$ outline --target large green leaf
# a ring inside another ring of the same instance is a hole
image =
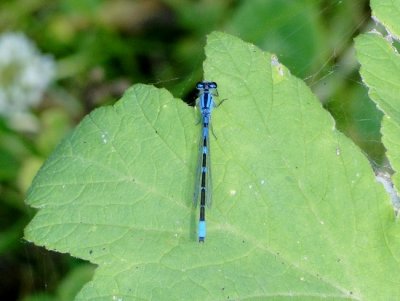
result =
[[[198,244],[196,237],[197,210],[192,203],[199,131],[198,117],[193,110],[164,90],[142,85],[132,87],[116,105],[96,110],[84,119],[74,132],[57,149],[41,169],[34,181],[27,200],[30,205],[40,209],[25,231],[25,238],[39,245],[88,260],[98,265],[94,279],[82,289],[76,300],[289,300],[393,300],[400,292],[400,244],[399,225],[395,223],[391,204],[381,185],[377,183],[368,162],[358,148],[335,128],[333,120],[303,82],[295,77],[271,55],[234,37],[221,33],[211,33],[206,48],[205,79],[218,81],[220,100],[227,100],[213,112],[213,128],[217,139],[211,138],[213,181],[213,207],[207,210],[208,235],[204,244]]]

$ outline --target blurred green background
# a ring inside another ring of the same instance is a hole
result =
[[[146,83],[169,89],[175,95],[192,104],[196,97],[193,90],[195,82],[202,79],[202,63],[204,56],[205,35],[214,30],[218,30],[233,34],[266,50],[275,53],[294,75],[304,79],[336,121],[337,127],[359,145],[373,164],[384,164],[384,150],[381,144],[379,131],[381,115],[370,100],[358,74],[358,64],[354,55],[353,38],[372,26],[368,1],[308,0],[204,0],[200,1],[178,0],[85,0],[14,0],[1,0],[0,5],[0,35],[9,32],[21,32],[34,42],[41,53],[52,55],[56,64],[56,77],[41,98],[40,104],[28,109],[28,113],[34,125],[22,120],[21,127],[12,126],[5,116],[0,117],[0,300],[71,300],[80,287],[92,277],[94,266],[65,255],[38,248],[22,239],[24,227],[34,215],[34,210],[24,206],[24,196],[36,171],[61,139],[87,114],[96,107],[114,103],[131,84]]]

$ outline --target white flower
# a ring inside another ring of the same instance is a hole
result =
[[[41,100],[46,89],[55,76],[55,63],[52,57],[41,54],[34,44],[23,33],[6,33],[0,36],[0,115],[12,118],[17,115],[27,112],[30,108],[36,106]]]

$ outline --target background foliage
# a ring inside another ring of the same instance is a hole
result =
[[[91,276],[93,267],[64,255],[52,253],[21,241],[23,229],[34,213],[23,204],[24,195],[37,169],[64,135],[85,115],[97,106],[112,103],[132,84],[141,82],[167,88],[176,96],[192,103],[195,97],[192,90],[194,83],[202,78],[203,47],[205,43],[205,35],[214,30],[226,31],[276,54],[292,73],[306,81],[334,117],[338,128],[354,140],[376,164],[383,165],[383,148],[380,142],[379,127],[381,115],[368,99],[367,92],[360,80],[353,48],[353,37],[369,28],[370,13],[367,1],[319,1],[315,0],[287,1],[234,1],[224,0],[186,1],[168,0],[162,1],[146,0],[142,1],[110,0],[70,1],[17,0],[0,2],[0,32],[23,32],[36,43],[42,52],[52,54],[57,61],[57,79],[48,90],[41,104],[32,111],[38,122],[38,127],[30,131],[17,131],[9,126],[6,120],[1,119],[0,130],[0,226],[0,300],[71,300],[75,293]]]

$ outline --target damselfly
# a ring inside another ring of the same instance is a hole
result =
[[[201,123],[202,127],[199,146],[199,158],[196,179],[196,184],[194,196],[194,204],[197,205],[199,198],[200,200],[200,211],[198,227],[198,238],[199,242],[204,242],[206,234],[205,209],[205,205],[210,206],[211,202],[212,187],[210,162],[209,131],[211,124],[211,114],[213,109],[216,105],[214,101],[213,97],[217,95],[217,83],[204,81],[197,83],[196,87],[199,91],[199,96],[197,105],[200,110],[201,116]]]

